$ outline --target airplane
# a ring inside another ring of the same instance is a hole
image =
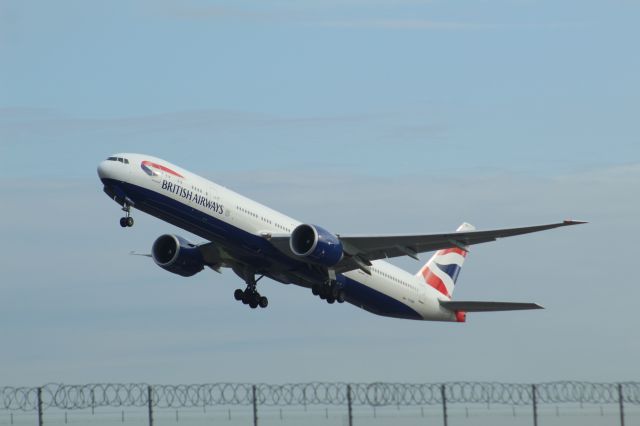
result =
[[[330,304],[346,302],[377,315],[405,319],[456,322],[465,322],[468,312],[478,312],[541,309],[541,305],[530,303],[452,300],[454,288],[471,245],[489,242],[501,238],[585,223],[571,220],[537,226],[479,231],[465,222],[455,232],[423,235],[380,235],[352,236],[333,233],[317,225],[298,221],[164,160],[143,154],[123,153],[111,156],[99,163],[97,172],[104,186],[104,192],[122,207],[124,214],[119,223],[124,229],[133,226],[132,207],[176,226],[207,241],[201,244],[195,244],[178,235],[166,234],[156,238],[149,255],[160,268],[184,277],[193,276],[207,267],[218,272],[223,268],[230,268],[245,282],[245,289],[235,289],[234,298],[253,308],[266,308],[270,302],[256,290],[258,283],[264,276],[284,284],[293,284],[311,289],[312,293]],[[388,263],[384,259],[405,256],[418,260],[419,253],[436,251],[417,273],[413,274]]]

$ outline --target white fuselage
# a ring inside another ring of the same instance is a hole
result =
[[[127,153],[116,155],[129,161],[105,161],[100,164],[98,172],[105,185],[112,185],[123,192],[123,196],[132,197],[134,207],[138,208],[220,245],[230,244],[243,248],[242,236],[265,239],[264,235],[277,235],[290,234],[301,222],[276,211],[184,169],[160,159],[145,155]],[[377,314],[405,318],[444,321],[456,321],[455,314],[439,305],[439,299],[449,300],[423,281],[422,277],[411,274],[385,261],[372,261],[371,276],[359,269],[340,274],[350,292],[347,301]],[[144,170],[144,162],[165,165],[167,170],[155,168],[152,173]],[[142,208],[150,199],[154,199],[153,208]],[[249,240],[244,248],[249,252],[253,249]],[[136,194],[137,199],[129,194]],[[401,314],[406,309],[407,314]]]

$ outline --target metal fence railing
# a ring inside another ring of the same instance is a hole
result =
[[[448,426],[448,407],[452,404],[489,404],[531,407],[531,415],[534,426],[538,425],[538,409],[540,405],[573,403],[586,404],[616,404],[619,413],[620,425],[625,425],[625,405],[640,406],[640,382],[600,383],[562,381],[536,384],[499,383],[495,382],[458,382],[423,384],[387,383],[330,383],[320,382],[276,385],[225,383],[182,385],[151,385],[139,383],[119,384],[91,384],[81,385],[49,384],[38,387],[0,387],[0,409],[36,413],[39,425],[44,425],[44,414],[47,409],[78,410],[103,408],[143,407],[147,412],[149,426],[153,426],[155,409],[182,409],[240,405],[251,407],[254,426],[258,424],[259,407],[324,406],[344,406],[347,423],[353,425],[353,407],[377,407],[398,406],[440,406],[443,425]]]

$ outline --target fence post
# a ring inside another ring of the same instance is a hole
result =
[[[442,404],[443,410],[443,414],[444,426],[448,425],[447,404],[446,397],[446,393],[445,384],[442,384],[441,387]]]
[[[253,411],[253,414],[254,426],[258,426],[258,421],[257,400],[257,392],[256,385],[253,385],[252,388]]]
[[[42,387],[38,387],[37,390],[37,400],[38,420],[38,424],[39,426],[43,426],[43,412],[42,391]]]
[[[347,386],[347,393],[348,413],[348,424],[349,426],[353,426],[353,420],[352,403],[351,386],[349,383]]]
[[[535,384],[533,384],[532,387],[532,394],[533,414],[533,420],[534,426],[537,426],[538,424],[537,402],[537,389]]]
[[[149,384],[147,388],[148,394],[148,416],[149,426],[153,426],[153,409],[152,388]]]
[[[618,386],[619,401],[620,417],[620,426],[624,426],[625,422],[624,421],[624,405],[623,388],[621,383],[619,383]]]

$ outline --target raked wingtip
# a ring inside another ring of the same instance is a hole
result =
[[[586,221],[583,221],[577,220],[567,219],[562,222],[566,225],[573,225],[586,224],[590,222]]]

